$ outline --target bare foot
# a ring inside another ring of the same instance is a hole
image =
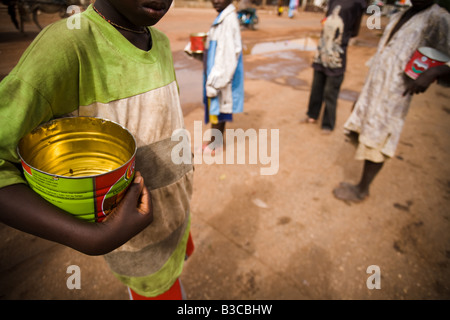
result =
[[[332,132],[332,130],[327,128],[323,128],[325,129],[321,129],[322,136],[323,135],[330,135]]]
[[[214,142],[205,142],[207,143],[203,143],[201,149],[197,149],[196,148],[195,153],[200,154],[206,154],[212,156],[213,156],[217,153],[219,153],[223,151],[223,146],[218,144],[217,146]]]
[[[307,117],[305,118],[300,120],[300,123],[303,124],[312,124],[316,123],[316,120],[312,118]]]
[[[334,196],[338,199],[345,201],[354,202],[358,203],[364,200],[368,195],[368,193],[361,193],[356,185],[350,184],[351,183],[342,182],[339,187],[335,188],[333,191]]]
[[[221,146],[210,146],[214,144],[209,144],[211,145],[207,145],[203,150],[203,153],[209,155],[213,156],[222,152],[223,151],[223,147]]]

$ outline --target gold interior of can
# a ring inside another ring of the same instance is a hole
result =
[[[130,132],[121,126],[113,122],[98,118],[84,117],[72,117],[53,120],[35,129],[21,140],[18,147],[18,151],[21,158],[28,165],[40,171],[54,175],[72,177],[79,177],[92,176],[107,173],[120,167],[130,160],[136,151],[136,142]]]

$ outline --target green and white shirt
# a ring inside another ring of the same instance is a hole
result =
[[[181,272],[189,229],[190,215],[189,211],[192,188],[193,169],[191,164],[176,165],[171,160],[171,151],[174,145],[171,138],[173,132],[184,127],[183,117],[169,40],[163,33],[151,26],[152,50],[144,51],[134,46],[90,7],[80,15],[80,28],[70,29],[67,25],[67,20],[61,20],[45,28],[36,38],[25,52],[17,65],[0,84],[0,187],[26,182],[19,169],[20,163],[16,150],[19,140],[34,128],[54,118],[65,116],[90,116],[108,119],[125,126],[137,140],[136,169],[142,173],[145,182],[151,191],[155,219],[152,224],[121,247],[106,255],[106,260],[114,273],[137,293],[147,296],[156,296],[166,291]]]

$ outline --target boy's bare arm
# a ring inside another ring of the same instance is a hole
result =
[[[143,183],[143,179],[137,171],[135,179],[124,198],[116,209],[101,223],[86,222],[76,218],[46,201],[24,184],[17,184],[0,188],[0,221],[12,227],[48,240],[57,242],[89,255],[100,255],[108,253],[123,244],[142,230],[153,221],[151,198],[150,193]]]

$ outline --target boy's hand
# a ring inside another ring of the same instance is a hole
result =
[[[134,208],[142,215],[149,215],[152,220],[153,214],[152,210],[151,195],[144,183],[144,180],[139,171],[137,171],[133,182],[123,200],[124,202],[124,206],[131,209]]]
[[[153,216],[151,196],[139,172],[136,172],[135,178],[121,202],[108,216],[102,223],[97,223],[84,221],[56,207],[33,191],[26,184],[17,184],[0,188],[0,221],[12,227],[45,239],[57,242],[89,255],[100,255],[105,254],[121,246],[153,222]]]
[[[408,94],[418,94],[426,91],[432,82],[436,79],[433,72],[429,70],[433,69],[431,68],[419,75],[419,76],[416,80],[412,81],[407,81],[406,89],[403,94],[404,97]]]
[[[212,98],[216,97],[218,94],[218,90],[211,86],[207,85],[206,86],[206,93],[207,97]]]
[[[450,73],[450,67],[445,65],[441,65],[443,66],[439,66],[433,67],[428,69],[418,76],[416,80],[409,79],[406,85],[406,89],[403,94],[404,97],[408,94],[418,94],[426,91],[431,84],[438,78],[446,75]]]
[[[136,172],[134,180],[124,197],[117,207],[108,216],[103,223],[109,224],[109,227],[115,229],[119,232],[123,232],[127,234],[137,234],[150,224],[153,222],[153,215],[151,195],[144,183],[144,180],[139,172]]]

